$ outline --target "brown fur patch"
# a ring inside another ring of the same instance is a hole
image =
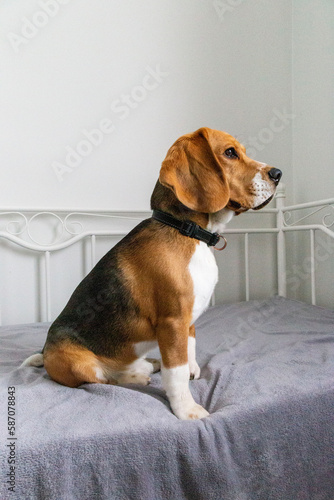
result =
[[[194,324],[190,326],[189,331],[189,336],[195,338],[196,334],[195,336],[195,326]]]
[[[168,151],[160,172],[159,180],[169,191],[173,192],[177,199],[190,209],[196,212],[214,213],[227,206],[238,214],[240,210],[235,210],[230,200],[243,207],[243,211],[253,208],[255,195],[252,186],[252,182],[255,175],[260,172],[263,179],[269,180],[268,173],[272,167],[264,165],[246,156],[246,148],[232,136],[225,132],[204,127],[190,134],[186,134],[178,139]],[[237,159],[226,158],[225,151],[232,148],[237,152]],[[274,195],[275,187],[273,183],[272,190]]]
[[[45,351],[43,355],[45,368],[50,377],[57,382],[66,386],[73,387],[77,387],[84,383],[107,383],[96,376],[96,369],[100,367],[97,358],[91,351],[78,345],[64,341]]]
[[[152,225],[140,234],[144,244],[139,244],[125,250],[121,257],[120,262],[133,298],[139,309],[139,316],[131,326],[132,333],[131,337],[134,342],[154,340],[158,341],[164,365],[170,367],[187,362],[187,342],[194,300],[193,285],[188,265],[198,243],[197,241],[183,236],[176,230],[172,230],[155,220]],[[177,258],[174,252],[177,248]]]

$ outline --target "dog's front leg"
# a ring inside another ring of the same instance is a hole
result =
[[[184,420],[191,419],[199,419],[210,415],[204,408],[196,403],[191,394],[189,387],[190,370],[188,360],[188,347],[189,325],[183,319],[169,318],[163,318],[159,323],[157,327],[157,336],[162,359],[162,364],[161,368],[162,376],[162,382],[171,406],[173,413],[179,418]]]
[[[188,358],[190,373],[190,379],[198,379],[200,376],[200,368],[196,360],[196,347],[195,326],[191,325],[189,329],[188,346]]]

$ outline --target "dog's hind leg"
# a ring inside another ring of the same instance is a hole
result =
[[[51,378],[60,384],[71,387],[77,387],[84,383],[96,383],[111,384],[115,383],[111,376],[106,375],[103,364],[99,360],[94,353],[83,347],[64,343],[45,350],[44,355],[44,365]]]
[[[116,379],[119,384],[133,384],[148,385],[150,381],[150,375],[159,369],[160,369],[160,362],[159,364],[159,368],[156,364],[155,368],[153,363],[147,360],[142,358],[138,358],[130,364],[116,374]],[[151,360],[156,362],[156,360]]]

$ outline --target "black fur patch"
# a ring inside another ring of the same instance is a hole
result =
[[[152,219],[147,219],[137,226],[102,258],[78,286],[73,293],[64,309],[50,327],[44,350],[63,340],[70,340],[89,349],[97,355],[112,357],[116,355],[128,340],[129,336],[127,325],[128,321],[135,318],[139,312],[127,285],[118,262],[120,252],[125,248],[132,245],[133,241],[142,230],[152,223]]]

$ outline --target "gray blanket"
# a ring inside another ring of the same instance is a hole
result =
[[[1,354],[0,458],[1,470],[0,499],[26,500],[42,499],[59,500],[160,500],[334,500],[334,312],[277,297],[271,299],[216,307],[207,311],[197,322],[197,358],[202,370],[200,379],[189,382],[194,398],[211,413],[210,417],[196,421],[180,421],[173,415],[161,386],[161,373],[153,374],[151,385],[145,388],[87,384],[75,389],[64,387],[50,380],[43,368],[16,368],[23,359],[43,346],[48,324],[24,325],[0,328]],[[8,387],[15,387],[15,441],[8,439],[7,415]],[[8,491],[10,451],[14,454],[15,492]]]

